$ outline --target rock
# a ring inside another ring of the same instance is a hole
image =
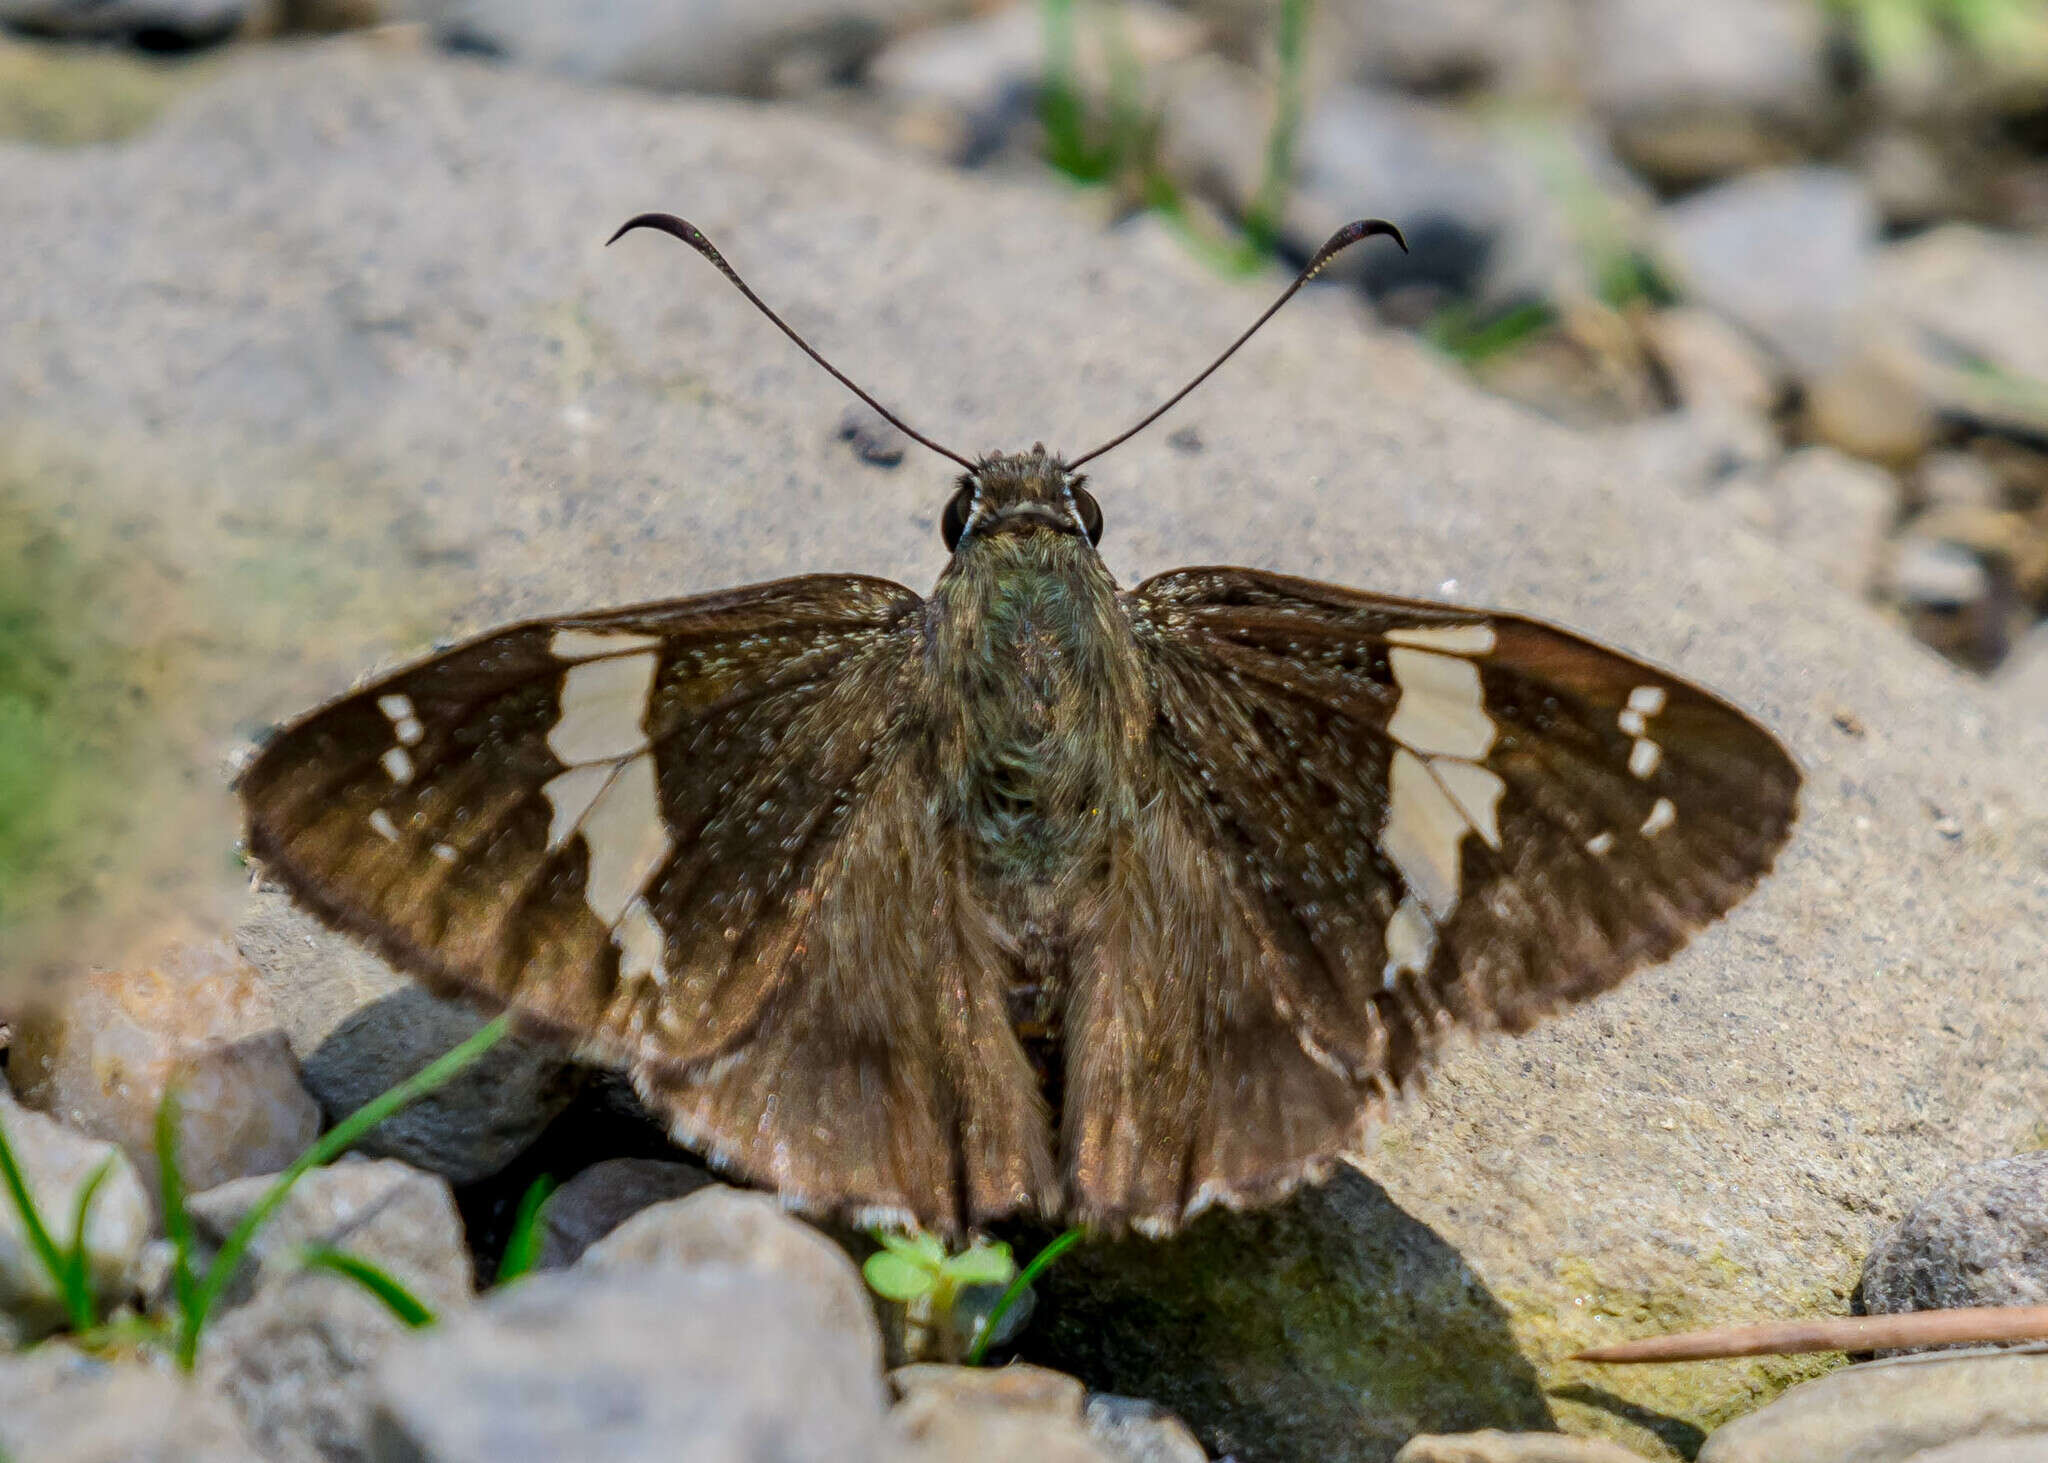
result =
[[[1548,98],[1570,89],[1580,51],[1578,16],[1566,0],[1360,0],[1356,3],[1324,8],[1317,16],[1316,61],[1336,78],[1432,94],[1479,89]]]
[[[1942,403],[1935,393],[1936,380],[1898,334],[1875,322],[1861,322],[1847,349],[1828,366],[1816,368],[1805,383],[1804,413],[1807,436],[1856,456],[1903,467],[1927,451],[1936,439]]]
[[[640,1211],[584,1253],[580,1267],[607,1273],[717,1265],[770,1275],[808,1298],[813,1329],[832,1334],[843,1349],[868,1355],[878,1370],[881,1363],[881,1342],[867,1290],[851,1260],[832,1242],[808,1225],[787,1215],[771,1197],[718,1185]]]
[[[297,1065],[260,977],[223,941],[172,944],[154,964],[78,974],[59,985],[47,1007],[25,1009],[17,1022],[8,1071],[26,1103],[53,1114],[73,1129],[120,1144],[150,1194],[158,1187],[154,1139],[158,1108],[168,1087],[178,1091],[178,1155],[187,1190],[207,1189],[242,1175],[282,1170],[319,1136],[320,1107],[300,1084]]]
[[[59,442],[66,472],[17,479],[31,522],[83,501],[124,529],[118,566],[167,577],[166,606],[220,603],[151,715],[187,718],[201,747],[227,746],[430,644],[516,619],[831,569],[928,586],[945,562],[936,527],[954,470],[922,452],[893,473],[859,469],[833,434],[844,394],[673,240],[600,241],[639,208],[686,207],[776,309],[918,426],[948,444],[1092,446],[1149,410],[1267,305],[1283,280],[1224,281],[1159,230],[1112,231],[1058,188],[947,173],[778,109],[572,88],[517,70],[382,53],[350,40],[247,52],[133,142],[63,154],[0,148],[0,322],[0,442]],[[1359,1159],[1317,1196],[1092,1267],[1084,1245],[1051,1269],[1022,1357],[1173,1408],[1205,1442],[1282,1440],[1327,1463],[1380,1463],[1414,1433],[1558,1426],[1669,1452],[1637,1419],[1730,1417],[1828,1363],[1810,1358],[1602,1371],[1567,1360],[1580,1346],[1737,1318],[1841,1311],[1873,1233],[1915,1199],[1915,1177],[2018,1150],[2048,1103],[2048,992],[2040,978],[2048,913],[2048,733],[1704,504],[1646,483],[1607,436],[1563,431],[1486,397],[1420,344],[1365,326],[1346,291],[1311,289],[1160,427],[1088,465],[1121,581],[1183,563],[1252,563],[1396,594],[1441,596],[1558,619],[1716,688],[1778,731],[1809,773],[1795,840],[1756,894],[1677,957],[1518,1039],[1461,1044]],[[1188,457],[1167,436],[1192,425],[1206,447]],[[210,751],[186,771],[211,786]]]
[[[239,30],[251,8],[249,0],[0,0],[0,24],[37,34],[76,39],[116,39],[139,44],[151,50],[180,49],[223,41]]]
[[[1950,1175],[1877,1241],[1864,1263],[1861,1286],[1862,1308],[1871,1315],[1944,1308],[2048,1305],[2048,1152],[2033,1152],[1966,1167]]]
[[[1335,278],[1359,277],[1377,297],[1407,288],[1430,287],[1489,312],[1531,300],[1585,300],[1598,292],[1600,271],[1635,240],[1647,215],[1646,201],[1600,142],[1584,130],[1503,119],[1488,121],[1449,105],[1351,87],[1332,89],[1317,99],[1304,119],[1297,147],[1297,177],[1285,220],[1291,243],[1305,255],[1363,209],[1399,222],[1412,251],[1359,249],[1331,266]],[[1234,179],[1238,191],[1223,201],[1241,215],[1249,206],[1264,164],[1262,127],[1234,144],[1247,154],[1233,165],[1207,169]],[[1162,146],[1169,158],[1179,156],[1172,130],[1182,108],[1166,113]],[[1216,118],[1195,124],[1217,138]]]
[[[1801,167],[1750,174],[1704,190],[1662,210],[1666,262],[1687,297],[1727,317],[1769,345],[1779,357],[1804,375],[1818,376],[1839,366],[1856,344],[1870,297],[1880,217],[1863,183],[1854,174],[1825,167]]]
[[[1085,1389],[1078,1380],[1039,1367],[1016,1365],[995,1369],[923,1364],[898,1368],[889,1375],[901,1398],[888,1419],[901,1456],[908,1463],[949,1463],[967,1459],[997,1463],[1122,1463],[1081,1420]]]
[[[389,1350],[378,1369],[373,1458],[438,1463],[541,1463],[572,1457],[634,1463],[673,1459],[683,1438],[692,1457],[747,1463],[859,1463],[880,1459],[883,1397],[871,1347],[854,1344],[837,1328],[818,1325],[814,1296],[802,1286],[757,1270],[708,1263],[687,1269],[600,1270],[589,1266],[527,1277],[432,1330],[413,1333]]]
[[[1961,610],[1984,602],[1992,592],[1991,578],[1982,561],[1967,548],[1941,539],[1912,534],[1901,540],[1891,560],[1887,587],[1892,596],[1907,604],[1949,611]]]
[[[854,75],[894,31],[954,13],[947,0],[778,0],[771,4],[734,4],[727,0],[696,0],[680,6],[669,0],[619,0],[594,8],[561,7],[550,0],[410,0],[409,8],[446,43],[583,81],[620,83],[663,90],[769,95],[801,92]]]
[[[1395,1454],[1394,1463],[1642,1463],[1640,1455],[1611,1442],[1542,1432],[1511,1433],[1493,1429],[1461,1434],[1423,1435],[1411,1439]]]
[[[2026,377],[2048,389],[2048,243],[2026,235],[2001,233],[1967,224],[1950,222],[1883,249],[1874,261],[1875,278],[1887,304],[1928,336],[2012,375]]]
[[[233,1308],[217,1315],[203,1337],[198,1367],[201,1384],[228,1398],[266,1457],[285,1463],[359,1463],[372,1457],[368,1437],[372,1368],[383,1351],[408,1329],[381,1301],[348,1278],[304,1267],[299,1257],[308,1245],[328,1246],[371,1261],[441,1317],[460,1310],[471,1300],[472,1277],[462,1224],[446,1181],[396,1162],[350,1159],[306,1174],[256,1235],[250,1254],[257,1266],[253,1296],[244,1282],[225,1297]],[[202,1251],[212,1251],[269,1186],[265,1178],[249,1178],[194,1196],[191,1206]]]
[[[1039,10],[1028,4],[1011,4],[987,14],[911,32],[892,42],[868,67],[868,81],[898,116],[898,132],[938,140],[933,150],[958,163],[975,164],[1003,148],[1011,134],[1036,117],[1035,99],[1046,69],[1046,27]],[[1117,22],[1141,91],[1131,102],[1147,113],[1159,105],[1154,89],[1163,70],[1200,53],[1209,28],[1186,13],[1148,0],[1129,0],[1118,11]],[[1112,91],[1112,62],[1104,26],[1084,25],[1075,27],[1072,85],[1091,105],[1102,106]]]
[[[94,1295],[103,1311],[130,1291],[131,1270],[154,1229],[153,1208],[132,1166],[117,1146],[70,1131],[49,1117],[21,1107],[0,1082],[0,1122],[27,1192],[55,1244],[68,1248],[80,1195],[91,1175],[104,1163],[109,1168],[88,1211],[83,1238]],[[60,1287],[31,1243],[28,1231],[11,1196],[0,1192],[0,1344],[17,1345],[40,1338],[69,1324]]]
[[[350,1157],[304,1174],[255,1235],[247,1255],[256,1267],[256,1289],[295,1279],[304,1273],[298,1256],[307,1245],[339,1248],[372,1261],[433,1307],[466,1302],[473,1286],[462,1223],[446,1181],[398,1162]],[[275,1175],[244,1178],[192,1196],[188,1205],[202,1252],[216,1249],[271,1186]]]
[[[2019,640],[2000,667],[1995,682],[1996,689],[2021,716],[2031,718],[2036,725],[2048,726],[2048,624],[2038,624]]]
[[[1694,306],[1672,306],[1652,312],[1642,324],[1647,346],[1682,407],[1698,410],[1724,409],[1764,416],[1773,411],[1784,391],[1782,371],[1746,334],[1709,310]]]
[[[2009,586],[1977,550],[1932,532],[1924,519],[1909,523],[1889,547],[1882,586],[1887,596],[1904,610],[1909,628],[1917,638],[1959,662],[1988,671],[2005,657],[2009,642]]]
[[[90,1358],[53,1344],[19,1356],[0,1358],[0,1447],[9,1458],[37,1463],[274,1463],[253,1447],[225,1402],[172,1372],[132,1362],[116,1363]]]
[[[1188,1427],[1169,1411],[1146,1400],[1098,1393],[1087,1400],[1083,1416],[1087,1427],[1101,1449],[1117,1463],[1207,1463],[1207,1454]]]
[[[1724,497],[1734,483],[1757,484],[1782,451],[1779,436],[1766,417],[1736,408],[1708,406],[1665,413],[1610,429],[1604,436],[1632,479],[1694,496],[1713,493]],[[1774,534],[1777,517],[1773,507],[1758,530]]]
[[[1931,507],[1973,510],[1995,509],[2000,506],[2002,491],[1998,473],[1981,455],[1965,451],[1945,450],[1928,454],[1919,465],[1914,481],[1919,498]]]
[[[1900,511],[1900,491],[1891,474],[1826,447],[1807,447],[1784,458],[1771,476],[1769,492],[1777,512],[1776,537],[1791,555],[1813,566],[1831,583],[1859,597],[1871,588],[1881,567],[1884,546]]]
[[[1788,160],[1824,129],[1830,109],[1826,70],[1827,19],[1821,10],[1800,0],[1720,0],[1709,6],[1680,0],[1593,0],[1584,14],[1584,85],[1630,163],[1664,186],[1685,186]]]
[[[273,888],[255,897],[237,930],[236,943],[266,981],[308,1088],[335,1121],[406,1079],[474,1033],[483,1020],[467,1005],[435,998],[349,938],[327,929]],[[363,1152],[394,1157],[462,1184],[490,1176],[528,1147],[574,1095],[575,1084],[558,1053],[510,1036],[457,1076],[380,1124],[358,1146]]]
[[[604,1159],[573,1176],[547,1200],[543,1213],[543,1237],[536,1268],[555,1269],[575,1263],[592,1245],[617,1229],[624,1221],[654,1205],[684,1197],[714,1182],[709,1172],[692,1164],[645,1158]]]
[[[1948,1463],[2000,1463],[2000,1449],[2022,1442],[2034,1451],[2019,1458],[2048,1456],[2048,1350],[1929,1354],[1846,1367],[1798,1385],[1766,1406],[1715,1429],[1698,1455],[1701,1463],[1919,1463],[1946,1453]]]

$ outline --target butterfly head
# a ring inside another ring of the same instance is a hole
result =
[[[1099,542],[1104,526],[1099,506],[1084,486],[1085,478],[1040,444],[1024,453],[985,456],[959,478],[959,484],[943,515],[942,532],[948,551],[957,551],[963,543],[1001,533],[1054,532],[1086,537],[1091,544]]]

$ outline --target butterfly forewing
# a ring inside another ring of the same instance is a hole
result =
[[[1225,885],[1244,916],[1205,976],[1212,996],[1161,995],[1162,1000],[1208,1000],[1237,1017],[1236,1035],[1212,1020],[1202,1063],[1246,1077],[1157,1120],[1161,1131],[1201,1131],[1200,1103],[1258,1104],[1265,1089],[1303,1088],[1310,1063],[1348,1085],[1359,1109],[1421,1070],[1451,1025],[1522,1030],[1543,1013],[1608,988],[1730,907],[1768,870],[1792,822],[1799,774],[1770,734],[1722,700],[1654,668],[1537,621],[1380,597],[1241,569],[1181,570],[1146,582],[1125,599],[1154,683],[1166,801],[1196,840],[1235,854]],[[1350,1131],[1324,1096],[1285,1104],[1293,1123],[1226,1160],[1174,1155],[1184,1202],[1266,1193],[1316,1169]],[[1102,1189],[1098,1208],[1146,1217],[1161,1183]],[[1289,1029],[1247,1018],[1245,961],[1268,970],[1254,983]]]
[[[1042,1107],[1004,1019],[985,931],[951,893],[946,843],[920,796],[920,599],[884,581],[817,576],[720,595],[511,628],[457,648],[356,692],[274,737],[242,780],[253,852],[308,905],[432,983],[499,1003],[593,1059],[628,1068],[690,1144],[802,1201],[947,1223],[1053,1200]]]

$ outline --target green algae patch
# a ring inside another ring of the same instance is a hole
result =
[[[56,148],[118,141],[143,131],[169,104],[219,71],[217,60],[150,56],[127,50],[76,43],[0,41],[0,138]]]
[[[1579,1257],[1561,1260],[1554,1272],[1563,1295],[1502,1290],[1518,1346],[1540,1373],[1560,1425],[1572,1432],[1601,1436],[1652,1456],[1693,1457],[1714,1427],[1757,1409],[1792,1386],[1843,1365],[1843,1357],[1832,1353],[1625,1366],[1570,1361],[1578,1350],[1626,1339],[1764,1319],[1761,1314],[1730,1314],[1728,1296],[1748,1296],[1747,1271],[1718,1252],[1696,1263],[1692,1273],[1644,1285],[1606,1277],[1598,1266]],[[1846,1314],[1853,1271],[1847,1278],[1774,1303],[1771,1315]]]

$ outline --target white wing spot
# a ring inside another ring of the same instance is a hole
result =
[[[1639,779],[1647,779],[1655,772],[1661,761],[1661,747],[1655,742],[1642,737],[1634,741],[1628,761],[1628,768],[1632,775]]]
[[[1628,699],[1628,708],[1648,717],[1658,715],[1666,706],[1667,694],[1662,687],[1646,685],[1633,688]]]
[[[1411,894],[1402,900],[1387,924],[1385,935],[1387,958],[1383,972],[1383,985],[1391,990],[1403,971],[1420,974],[1425,971],[1434,953],[1437,939],[1436,927],[1415,896]]]
[[[559,696],[559,715],[546,737],[548,747],[566,767],[628,757],[646,747],[647,737],[643,725],[657,667],[656,657],[648,652],[587,661],[572,665],[563,678]]]
[[[1617,723],[1620,730],[1633,737],[1642,737],[1647,730],[1647,718],[1641,711],[1630,705],[1617,714]]]
[[[662,643],[660,636],[631,632],[602,632],[573,629],[562,629],[554,632],[550,642],[550,654],[564,661],[581,661],[653,649]]]
[[[1498,820],[1498,807],[1505,790],[1505,783],[1498,775],[1483,767],[1447,758],[1431,758],[1429,764],[1474,831],[1494,850],[1502,848]]]
[[[423,724],[415,717],[408,716],[397,721],[394,728],[395,734],[400,745],[410,747],[418,744],[423,738]]]
[[[387,719],[395,723],[405,719],[414,717],[416,713],[413,704],[404,693],[390,693],[378,696],[377,703],[380,711]]]
[[[455,863],[459,853],[455,847],[444,842],[438,842],[432,845],[431,852],[435,858],[445,863]]]
[[[1397,749],[1391,762],[1389,811],[1382,837],[1383,848],[1395,864],[1409,890],[1420,900],[1426,911],[1438,920],[1446,919],[1458,903],[1461,887],[1460,847],[1469,825],[1465,816],[1444,789],[1427,764],[1406,749]]]
[[[1406,627],[1388,630],[1384,637],[1389,643],[1457,654],[1487,654],[1496,648],[1497,636],[1492,626],[1484,623],[1458,625],[1415,627]]]
[[[1447,755],[1469,760],[1484,756],[1492,748],[1497,729],[1486,712],[1478,670],[1473,662],[1420,650],[1398,647],[1389,651],[1389,661],[1400,697],[1386,731],[1390,737],[1415,752]]]
[[[404,748],[394,746],[381,755],[380,762],[387,774],[394,783],[406,786],[412,779],[415,771],[412,760]]]
[[[666,861],[673,846],[659,810],[655,770],[651,756],[642,754],[623,764],[597,797],[580,825],[589,856],[584,891],[587,904],[606,926],[616,926],[630,903],[640,894],[655,871]]]
[[[1660,797],[1656,801],[1640,828],[1640,833],[1646,837],[1652,837],[1672,825],[1676,820],[1676,807],[1669,798]]]
[[[619,970],[622,981],[652,980],[657,987],[667,984],[665,937],[644,900],[636,897],[627,908],[612,936],[613,942],[620,952]]]
[[[370,813],[367,820],[371,828],[382,837],[388,841],[395,843],[399,840],[399,833],[389,813],[384,808],[378,808]]]
[[[590,807],[611,777],[615,768],[610,764],[600,763],[570,769],[547,782],[542,789],[552,808],[547,846],[550,851],[559,849],[576,830]]]
[[[1614,834],[1610,831],[1604,831],[1587,840],[1584,846],[1587,851],[1597,856],[1604,856],[1612,850],[1616,841]]]

